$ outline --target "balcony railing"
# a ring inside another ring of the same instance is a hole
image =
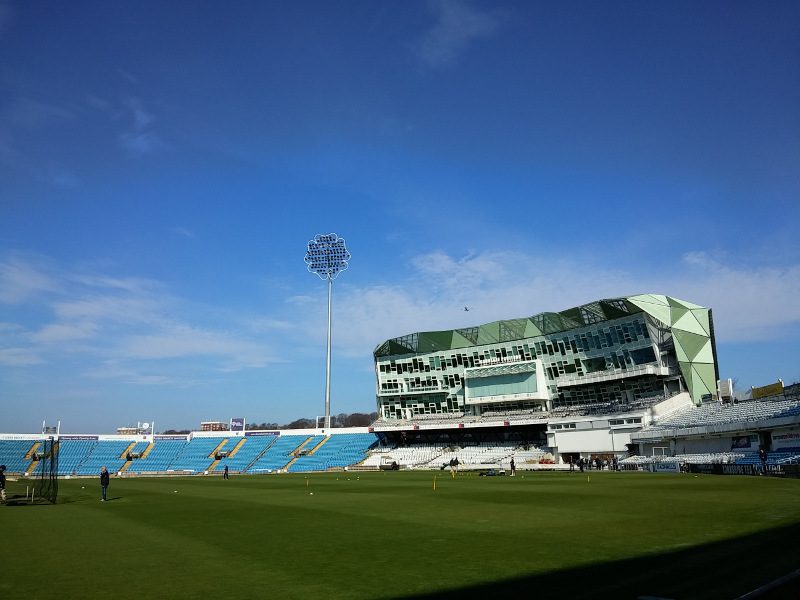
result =
[[[576,386],[628,378],[648,375],[667,376],[678,375],[679,371],[675,368],[652,365],[641,365],[628,368],[601,371],[580,375],[560,376],[556,381],[559,388]]]

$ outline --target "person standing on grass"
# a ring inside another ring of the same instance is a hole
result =
[[[229,469],[228,465],[226,465],[224,466],[223,475],[223,479],[228,480],[229,478]]]
[[[100,480],[102,495],[101,501],[107,501],[107,489],[109,485],[110,480],[110,476],[105,466],[101,466]]]
[[[515,476],[516,470],[515,462],[513,457],[512,456],[510,463],[511,477]]]
[[[0,498],[4,504],[7,500],[6,493],[6,478],[5,473],[6,465],[0,465]]]

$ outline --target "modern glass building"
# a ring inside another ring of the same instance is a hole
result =
[[[414,333],[382,342],[374,351],[377,386],[377,408],[380,419],[408,419],[423,415],[481,415],[488,411],[550,411],[582,405],[611,412],[647,405],[678,392],[688,391],[695,403],[716,392],[718,371],[711,309],[664,295],[647,294],[601,300],[556,313],[546,312],[526,318],[498,321],[464,329]]]

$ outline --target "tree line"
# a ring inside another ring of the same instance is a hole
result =
[[[331,428],[356,427],[366,427],[372,424],[377,418],[377,412],[370,413],[341,413],[337,415],[331,415]],[[287,424],[279,424],[275,422],[246,422],[245,430],[283,430],[316,428],[316,423],[315,419],[299,418]],[[187,429],[179,430],[169,429],[160,433],[166,435],[184,435],[188,434],[192,431]]]

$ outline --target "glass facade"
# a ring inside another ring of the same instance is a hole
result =
[[[704,394],[715,393],[718,375],[710,309],[662,295],[643,295],[594,302],[558,313],[543,313],[528,318],[495,322],[475,327],[437,332],[420,332],[384,341],[374,352],[377,381],[378,413],[384,418],[408,418],[420,415],[481,412],[482,406],[474,399],[485,399],[487,406],[549,410],[571,405],[600,404],[612,409],[617,405],[634,405],[687,389],[697,403]],[[503,373],[486,373],[486,366],[522,364],[537,365]],[[545,386],[537,386],[536,368],[545,374]],[[468,407],[464,396],[471,398]]]

